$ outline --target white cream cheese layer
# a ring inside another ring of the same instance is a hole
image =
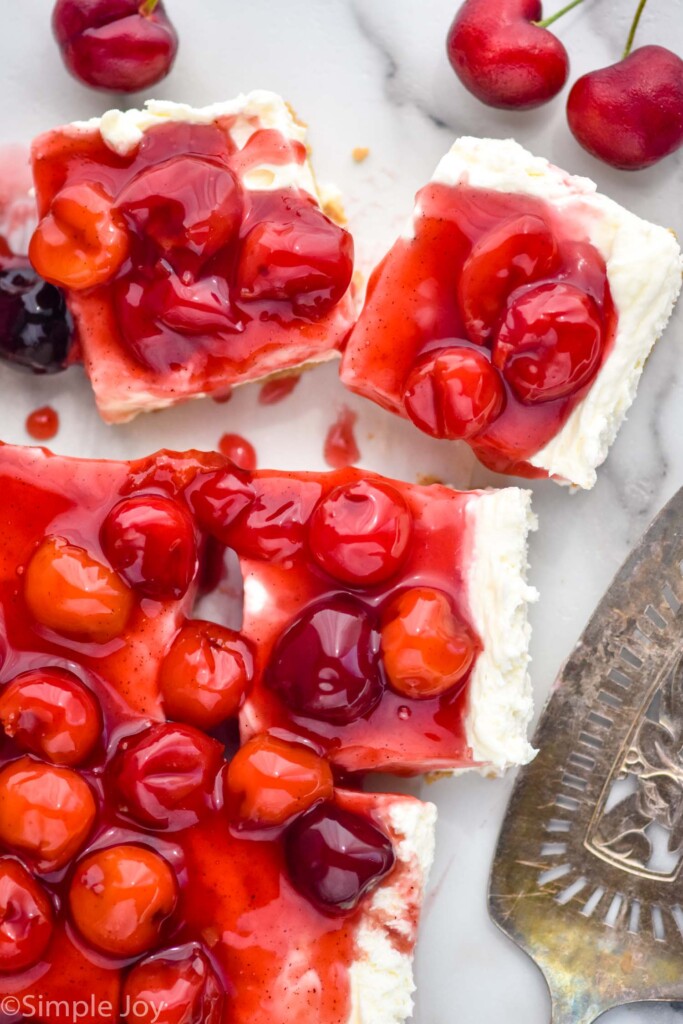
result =
[[[527,604],[538,599],[538,592],[527,583],[527,538],[529,531],[537,529],[537,521],[531,510],[531,492],[511,487],[474,494],[466,509],[472,540],[468,586],[470,614],[483,646],[473,669],[469,685],[469,704],[465,723],[467,740],[472,749],[473,759],[483,765],[483,771],[501,772],[511,766],[527,763],[536,754],[526,737],[533,710],[533,699],[528,671],[530,627],[527,617]]]
[[[643,220],[596,191],[597,185],[587,178],[574,177],[529,152],[512,140],[496,140],[465,137],[458,139],[439,164],[432,180],[451,186],[460,183],[498,191],[530,195],[547,201],[560,214],[566,213],[604,258],[613,301],[618,315],[618,326],[613,346],[585,398],[579,402],[558,434],[529,460],[532,465],[581,488],[591,488],[596,480],[596,468],[603,462],[633,400],[646,358],[668,321],[681,287],[683,264],[680,248],[671,231]]]

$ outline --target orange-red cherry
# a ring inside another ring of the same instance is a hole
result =
[[[227,785],[230,792],[239,798],[238,815],[243,821],[263,825],[280,825],[306,810],[316,802],[331,799],[333,792],[333,780],[330,764],[304,745],[291,743],[263,733],[248,741],[235,755],[228,768]]]
[[[86,760],[96,745],[102,731],[102,719],[95,697],[73,672],[61,668],[46,667],[22,673],[9,682],[0,695],[0,722],[6,734],[14,739],[18,746],[58,765],[73,766]]]
[[[408,377],[404,393],[405,409],[411,420],[422,430],[433,437],[454,440],[467,440],[483,432],[503,411],[506,401],[505,389],[500,374],[482,351],[462,346],[441,349],[418,362]]]
[[[36,550],[25,571],[24,596],[30,612],[39,623],[61,634],[80,639],[103,643],[119,636],[125,628],[133,606],[133,594],[119,576],[108,567],[97,561],[84,549],[74,545],[59,537],[47,537]]]
[[[131,844],[123,844],[95,851],[87,856],[77,865],[70,887],[69,904],[73,921],[81,935],[97,950],[119,957],[139,956],[159,944],[165,924],[174,911],[178,900],[177,882],[172,868],[164,858],[148,848]]]
[[[53,908],[46,892],[20,862],[4,856],[0,861],[0,973],[26,970],[41,959],[49,943],[53,928]]]
[[[71,769],[46,764],[25,756],[6,765],[0,772],[0,841],[11,849],[26,856],[37,870],[47,872],[61,868],[81,850],[90,832],[96,816],[96,804],[91,790],[83,778]]]
[[[381,631],[381,647],[385,670],[392,689],[406,698],[425,699],[440,696],[462,681],[473,664],[476,652],[475,640],[469,627],[455,615],[445,594],[429,587],[416,587],[405,591],[397,597],[388,610]]]
[[[189,943],[183,946],[163,951],[136,964],[126,978],[123,989],[123,1003],[127,1024],[222,1024],[225,994],[222,984],[206,954],[198,943]]]

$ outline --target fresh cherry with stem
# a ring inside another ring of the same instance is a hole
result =
[[[636,170],[651,166],[683,146],[683,60],[667,48],[657,45],[648,45],[632,50],[637,28],[647,0],[639,1],[622,58],[614,64],[591,72],[579,78],[570,91],[567,103],[567,116],[570,129],[581,146],[602,161],[619,169]]]

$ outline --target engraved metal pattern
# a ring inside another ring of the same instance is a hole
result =
[[[610,1007],[638,1000],[679,1000],[683,998],[683,489],[663,510],[616,577],[562,671],[535,735],[539,757],[519,773],[501,833],[490,880],[489,905],[492,918],[542,969],[551,991],[554,1024],[589,1024]]]

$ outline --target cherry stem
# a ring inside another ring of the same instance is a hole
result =
[[[546,28],[562,17],[564,15],[584,1],[582,0],[571,0],[571,2],[569,3],[554,14],[540,21],[534,22],[535,26],[541,28]]]
[[[631,26],[622,58],[623,59],[629,56],[632,48],[639,23],[643,12],[647,2],[647,0],[640,0],[633,20]]]
[[[153,13],[159,1],[160,0],[144,0],[144,2],[140,5],[139,10],[139,14],[143,16],[148,17]]]

